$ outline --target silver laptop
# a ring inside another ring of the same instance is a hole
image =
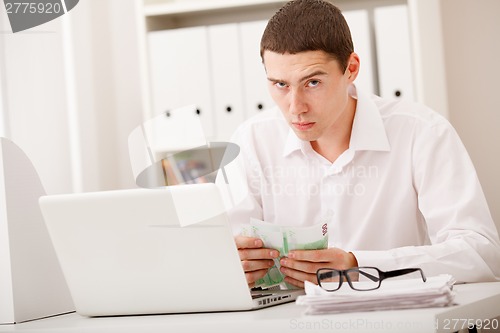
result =
[[[87,316],[125,315],[249,310],[292,301],[303,291],[265,291],[253,296],[247,284],[219,191],[215,184],[202,184],[171,186],[159,189],[139,189],[45,196],[40,198],[40,206],[51,238],[78,313]]]

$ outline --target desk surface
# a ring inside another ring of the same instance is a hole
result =
[[[500,316],[500,282],[457,285],[453,288],[457,292],[455,300],[457,305],[449,307],[390,311],[363,312],[329,315],[304,315],[304,307],[290,303],[254,311],[214,313],[177,314],[90,318],[73,313],[12,325],[0,325],[0,332],[100,332],[114,332],[118,333],[137,332],[145,333],[150,332],[258,332],[405,332],[451,332],[466,328],[468,319],[485,325],[489,323],[490,329],[482,332],[500,332],[498,319],[491,319]]]

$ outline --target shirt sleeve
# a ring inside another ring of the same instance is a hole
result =
[[[498,232],[492,218],[483,192],[473,165],[466,150],[454,129],[446,120],[418,132],[413,147],[414,186],[418,196],[418,207],[425,220],[431,244],[423,246],[410,246],[392,249],[387,251],[352,251],[356,257],[360,266],[375,266],[387,270],[409,267],[421,267],[428,276],[446,273],[453,275],[458,282],[500,281],[500,244]]]

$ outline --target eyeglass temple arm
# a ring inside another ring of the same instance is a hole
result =
[[[417,271],[419,271],[424,282],[427,280],[421,268],[408,268],[406,269],[402,269],[384,272],[382,272],[383,274],[383,279],[388,278],[395,277],[411,273]]]
[[[377,276],[375,276],[366,272],[362,270],[360,270],[356,271],[358,272],[362,275],[375,282],[377,282],[381,279]]]

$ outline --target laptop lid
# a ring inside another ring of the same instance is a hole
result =
[[[245,310],[254,307],[218,188],[214,183],[166,187],[159,189],[138,189],[46,196],[40,199],[41,209],[78,313],[91,316]]]

